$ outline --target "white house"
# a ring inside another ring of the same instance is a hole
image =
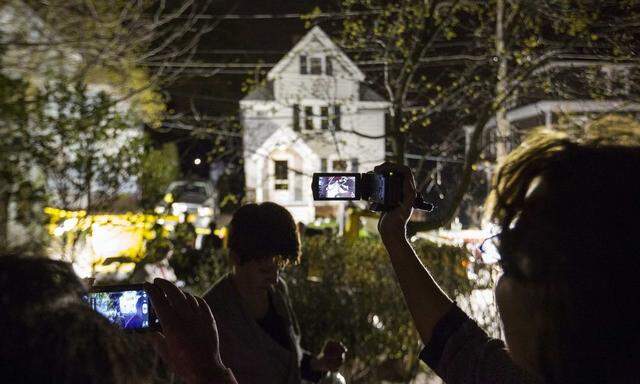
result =
[[[296,221],[307,223],[319,216],[337,218],[345,205],[340,202],[313,202],[311,190],[311,175],[315,172],[366,172],[385,159],[385,113],[390,104],[364,83],[365,77],[361,70],[338,48],[321,28],[316,25],[268,73],[267,82],[246,95],[240,103],[243,132],[245,183],[248,199],[256,202],[273,201],[288,207]]]

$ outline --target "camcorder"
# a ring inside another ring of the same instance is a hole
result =
[[[130,284],[126,285],[93,286],[83,298],[90,306],[94,310],[106,318],[112,323],[127,331],[133,331],[140,332],[160,330],[160,326],[159,321],[152,307],[149,297],[142,284]]]
[[[404,178],[402,174],[391,172],[384,173],[368,172],[363,174],[357,173],[314,173],[312,183],[313,198],[317,201],[334,201],[367,200],[370,210],[379,212],[390,211],[401,204],[403,196],[403,186]],[[417,195],[412,207],[430,212],[434,208],[433,204],[424,201],[421,195]]]

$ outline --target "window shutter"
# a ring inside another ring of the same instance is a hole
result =
[[[293,130],[296,131],[300,131],[300,108],[299,104],[294,104],[293,107]]]
[[[327,158],[321,158],[321,172],[327,172],[328,162],[327,163]]]
[[[328,56],[324,59],[326,60],[325,64],[326,68],[325,66],[326,75],[331,76],[333,75],[333,69],[332,60],[332,56]]]
[[[341,110],[340,105],[335,105],[334,108],[333,122],[333,126],[335,131],[341,130]]]
[[[307,66],[307,56],[305,55],[301,55],[300,58],[300,74],[306,74],[308,73]]]
[[[351,161],[351,172],[359,172],[359,159],[357,158],[352,158]]]

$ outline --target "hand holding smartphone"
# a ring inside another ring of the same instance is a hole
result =
[[[94,310],[106,318],[112,323],[127,331],[135,331],[139,332],[160,330],[160,324],[153,309],[149,296],[142,284],[130,284],[126,285],[92,286],[84,299]]]

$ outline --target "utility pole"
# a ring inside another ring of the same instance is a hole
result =
[[[496,161],[499,162],[509,153],[510,124],[507,118],[507,100],[508,86],[507,82],[508,60],[505,47],[504,30],[504,19],[505,7],[504,0],[496,0],[496,23],[495,40],[496,56],[498,67],[497,71],[496,94],[496,114],[495,118],[496,124]]]

